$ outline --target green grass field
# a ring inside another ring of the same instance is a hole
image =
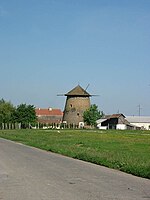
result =
[[[61,154],[78,159],[79,159],[116,169],[138,176],[150,179],[150,131],[125,131],[109,130],[105,131],[99,130],[60,130],[60,132],[56,130],[0,130],[0,137],[12,140],[19,142],[49,151],[54,152]]]

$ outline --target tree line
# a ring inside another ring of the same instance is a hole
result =
[[[37,122],[37,118],[34,105],[21,104],[15,107],[9,100],[9,102],[4,100],[5,99],[1,99],[0,102],[0,129],[9,128],[9,126],[13,126],[14,128],[15,124],[19,124],[19,127],[17,128],[30,128],[33,123],[34,126]],[[91,105],[89,109],[86,110],[83,114],[83,119],[86,124],[92,126],[92,127],[96,127],[96,120],[102,117],[104,114],[103,112],[98,110],[98,106],[94,104],[92,105]]]
[[[6,101],[3,99],[1,99],[0,102],[0,124],[1,128],[5,123],[8,127],[9,124],[12,124],[19,123],[21,127],[19,128],[28,128],[29,126],[29,124],[36,123],[37,121],[36,112],[35,114],[35,109],[34,105],[21,104],[15,107],[11,102]]]

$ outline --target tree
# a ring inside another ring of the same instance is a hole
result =
[[[83,118],[85,123],[86,121],[87,125],[90,125],[95,127],[96,125],[96,120],[100,119],[104,114],[103,112],[98,110],[98,106],[96,104],[92,104],[94,105],[91,105],[89,109],[87,109],[83,114]]]
[[[20,104],[16,109],[15,116],[15,120],[19,123],[21,123],[21,128],[29,128],[29,126],[31,123],[35,123],[37,120],[36,114],[35,111],[35,107],[32,105]]]
[[[0,123],[9,123],[13,122],[14,118],[13,118],[15,110],[15,107],[10,103],[12,102],[8,102],[3,99],[1,99],[0,102]]]

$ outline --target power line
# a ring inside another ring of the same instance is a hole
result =
[[[138,109],[139,117],[141,115],[141,111],[142,109],[140,104],[138,105]]]

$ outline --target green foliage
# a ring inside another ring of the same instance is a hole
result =
[[[15,121],[19,123],[21,123],[21,128],[29,128],[29,126],[31,123],[35,123],[37,120],[35,111],[35,107],[32,105],[21,104],[16,108],[15,115]]]
[[[1,99],[0,102],[0,123],[9,123],[14,122],[14,118],[13,115],[14,117],[15,107],[10,103],[12,102],[8,102],[3,99]]]
[[[15,108],[11,102],[8,102],[3,99],[1,99],[0,102],[0,126],[2,126],[2,123],[6,124],[6,125],[10,123],[21,123],[21,128],[25,128],[29,127],[29,124],[34,123],[37,121],[35,110],[35,107],[32,105],[21,104]]]
[[[94,104],[92,105],[91,105],[89,109],[87,109],[83,114],[83,118],[85,123],[86,121],[87,125],[96,126],[96,120],[100,119],[104,114],[102,114],[104,113],[98,110],[98,106]]]

